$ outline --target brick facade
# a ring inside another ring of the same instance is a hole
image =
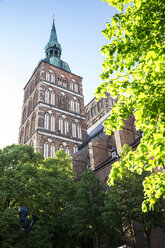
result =
[[[22,112],[21,124],[19,134],[19,143],[27,144],[33,146],[37,150],[39,150],[44,156],[44,144],[47,144],[48,148],[48,152],[47,156],[51,156],[50,150],[51,150],[50,146],[54,146],[53,150],[63,149],[70,154],[77,150],[79,145],[81,144],[86,135],[86,125],[84,105],[84,98],[82,92],[82,78],[76,75],[56,67],[45,62],[41,62],[24,88],[24,100]],[[60,127],[59,121],[62,123]]]

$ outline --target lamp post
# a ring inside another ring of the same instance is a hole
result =
[[[31,230],[32,229],[32,225],[38,220],[40,220],[33,214],[32,213],[32,218],[30,219],[27,218],[28,212],[28,208],[26,206],[22,206],[21,208],[20,206],[19,213],[19,218],[20,218],[19,222],[21,227],[24,231],[26,234],[25,248],[28,248],[28,234]]]

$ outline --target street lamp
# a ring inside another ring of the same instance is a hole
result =
[[[32,213],[32,218],[30,219],[27,218],[28,212],[28,208],[25,206],[21,206],[23,207],[20,207],[19,212],[19,216],[20,220],[19,222],[21,227],[24,231],[26,234],[25,248],[28,248],[28,234],[31,230],[32,229],[32,225],[38,220],[40,220],[33,214]]]

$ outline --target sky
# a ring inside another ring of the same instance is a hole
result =
[[[13,144],[18,142],[18,135],[20,124],[23,99],[23,89],[32,74],[40,59],[45,58],[44,48],[49,40],[53,16],[55,19],[55,23],[58,40],[62,47],[62,54],[61,59],[65,61],[69,64],[72,73],[83,77],[83,92],[86,105],[94,96],[94,91],[101,83],[100,75],[103,71],[102,64],[104,58],[101,54],[101,50],[102,46],[108,43],[108,42],[101,32],[105,27],[106,22],[109,22],[112,17],[116,12],[116,9],[109,6],[107,2],[103,2],[99,0],[13,0],[0,0],[0,111],[1,115],[0,126],[0,148]]]

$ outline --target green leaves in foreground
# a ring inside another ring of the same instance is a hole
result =
[[[150,177],[146,178],[143,183],[144,187],[145,200],[143,203],[143,211],[147,211],[148,206],[153,209],[154,205],[159,198],[164,197],[165,193],[165,174],[164,170],[165,158],[165,69],[165,53],[164,46],[165,38],[164,34],[165,22],[165,2],[162,0],[135,0],[130,5],[130,1],[118,0],[107,0],[112,6],[116,7],[121,12],[114,15],[110,23],[106,23],[106,28],[103,32],[106,38],[110,40],[110,43],[102,48],[102,54],[106,56],[103,66],[104,70],[101,76],[103,83],[96,90],[96,98],[105,96],[105,92],[109,92],[114,98],[118,97],[118,101],[112,109],[111,114],[105,122],[105,129],[108,135],[118,129],[122,129],[122,120],[127,118],[132,112],[135,117],[135,125],[137,130],[141,129],[143,133],[143,137],[139,146],[136,151],[130,151],[125,158],[115,164],[111,172],[109,183],[113,184],[118,177],[122,177],[123,170],[126,166],[129,170],[138,172],[140,174],[144,171],[151,171]]]

